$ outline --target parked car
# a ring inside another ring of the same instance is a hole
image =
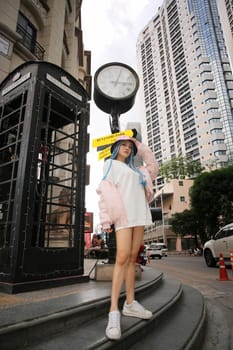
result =
[[[164,243],[160,243],[154,242],[156,243],[151,243],[151,247],[155,248],[156,249],[160,249],[162,252],[162,256],[168,257],[167,256],[167,252],[168,250],[165,244]]]
[[[148,254],[150,258],[153,259],[157,257],[157,258],[161,259],[163,255],[162,250],[160,249],[158,249],[154,247],[153,248],[151,244],[148,248],[147,246],[146,252],[147,250],[147,256]]]
[[[204,245],[204,256],[206,263],[208,267],[214,267],[219,260],[219,255],[221,252],[225,261],[230,261],[230,251],[233,251],[233,223],[232,223],[223,227],[215,234],[211,240],[207,241]]]

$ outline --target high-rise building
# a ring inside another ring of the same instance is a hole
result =
[[[232,69],[233,67],[233,2],[230,0],[217,0],[217,3],[220,17],[223,31],[224,37],[226,44],[227,49],[231,63]]]
[[[158,13],[153,17],[145,28],[140,32],[137,43],[137,55],[144,94],[146,126],[146,132],[149,146],[153,149],[157,159],[162,163],[174,157],[181,155],[190,157],[194,160],[199,160],[203,166],[208,166],[222,167],[232,161],[233,149],[233,77],[230,62],[227,51],[216,1],[198,0],[165,0],[162,6],[158,9]]]

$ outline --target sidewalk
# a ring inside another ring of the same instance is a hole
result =
[[[0,310],[6,308],[10,308],[19,305],[34,303],[47,300],[51,300],[56,298],[74,294],[78,294],[88,292],[94,288],[93,283],[87,282],[81,283],[68,285],[54,288],[45,289],[34,291],[27,292],[14,294],[8,294],[0,292]],[[96,263],[96,259],[84,259],[84,274],[89,275],[93,280],[94,274],[94,267]],[[110,289],[110,283],[106,281],[106,289],[109,286]],[[0,314],[0,321],[1,319],[1,312]]]

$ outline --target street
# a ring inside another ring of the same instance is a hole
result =
[[[168,257],[163,257],[160,261],[159,259],[151,260],[148,266],[153,267],[163,272],[165,277],[171,278],[179,280],[183,283],[199,290],[205,298],[208,309],[208,321],[212,327],[208,329],[206,336],[206,343],[203,344],[203,350],[220,350],[233,349],[233,341],[232,337],[233,331],[233,281],[219,281],[219,267],[209,268],[206,265],[203,257],[194,257],[186,255],[168,255]],[[233,278],[232,270],[230,264],[227,267],[227,274],[229,278]],[[222,342],[226,341],[223,347],[219,345],[220,337]]]
[[[219,281],[219,267],[212,268],[208,268],[205,263],[203,256],[197,257],[192,257],[185,255],[168,255],[168,257],[164,257],[160,260],[150,260],[150,264],[147,266],[155,267],[160,270],[166,275],[171,278],[178,279],[183,283],[191,286],[199,290],[205,297],[212,298],[216,298],[220,299],[223,304],[227,301],[228,297],[232,299],[233,293],[233,281]],[[228,264],[227,269],[227,273],[229,278],[233,278],[231,267]]]

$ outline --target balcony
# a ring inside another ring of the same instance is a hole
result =
[[[35,40],[33,36],[28,33],[21,25],[17,24],[17,26],[16,30],[22,37],[22,44],[39,60],[43,60],[44,58],[44,53],[45,51],[41,45]]]

